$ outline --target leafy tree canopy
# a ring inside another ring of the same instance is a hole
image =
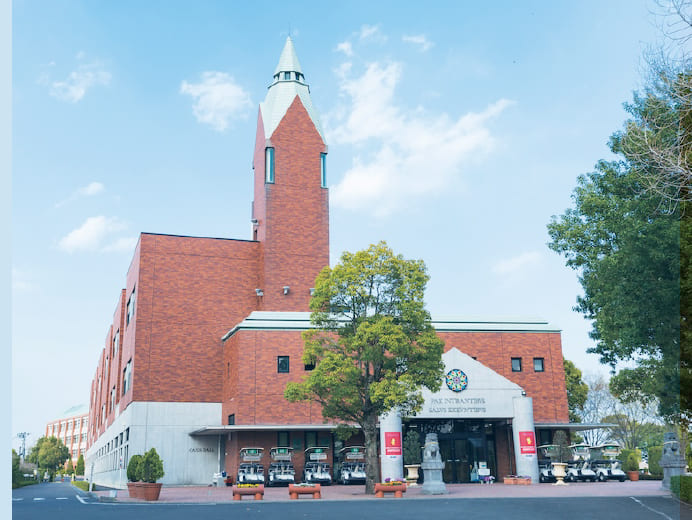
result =
[[[55,437],[44,437],[39,438],[27,457],[27,461],[37,464],[40,469],[48,470],[52,473],[60,466],[62,466],[69,457],[69,449],[64,445],[62,441]]]
[[[359,425],[364,433],[367,462],[366,491],[372,494],[378,471],[376,424],[379,416],[397,407],[405,415],[413,413],[422,405],[421,386],[435,391],[440,388],[443,372],[442,356],[443,342],[436,334],[424,305],[424,291],[429,278],[422,260],[407,260],[393,252],[383,241],[363,251],[343,254],[339,263],[333,269],[326,267],[317,278],[314,295],[310,302],[312,329],[303,334],[305,345],[303,361],[316,367],[302,382],[287,384],[285,395],[289,401],[313,400],[321,404],[323,417],[341,422]]]
[[[564,372],[565,370],[566,387],[570,422],[581,422],[581,418],[578,412],[583,411],[588,395],[589,387],[582,379],[582,372],[569,360],[563,358]]]

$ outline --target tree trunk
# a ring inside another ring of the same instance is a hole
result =
[[[366,481],[365,494],[374,494],[374,484],[380,481],[380,467],[378,453],[378,439],[376,422],[377,416],[366,418],[363,427],[365,450],[366,448]]]

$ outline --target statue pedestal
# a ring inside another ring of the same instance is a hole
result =
[[[686,461],[684,457],[684,450],[682,450],[675,432],[666,432],[664,436],[663,454],[659,463],[663,470],[663,475],[662,488],[670,490],[670,477],[677,476],[685,474]]]
[[[441,459],[437,434],[429,432],[426,436],[423,459],[421,466],[424,474],[424,480],[422,488],[422,494],[429,495],[438,495],[447,493],[446,487],[442,478],[442,471],[444,468],[444,463]]]

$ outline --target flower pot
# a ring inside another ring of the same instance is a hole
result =
[[[128,482],[127,484],[129,497],[132,498],[144,498],[141,496],[140,487],[141,482]]]
[[[630,481],[638,481],[639,479],[639,472],[637,471],[626,471],[627,475]]]
[[[566,474],[566,470],[567,464],[559,462],[552,462],[552,472],[555,477],[557,481],[554,485],[566,485],[564,479]]]
[[[147,501],[155,501],[159,499],[159,497],[162,485],[161,483],[139,483],[139,488],[142,496],[140,497]]]

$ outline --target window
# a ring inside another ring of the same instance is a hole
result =
[[[534,371],[537,372],[544,372],[544,358],[534,358],[533,361],[534,367]]]
[[[130,427],[126,428],[125,433],[125,440],[128,441],[129,441],[129,428]]]
[[[309,364],[305,364],[304,366],[304,370],[306,371],[310,371],[314,370],[315,366],[314,362]]]
[[[110,411],[113,412],[115,408],[116,394],[116,389],[115,385],[114,385],[111,390],[110,397]]]
[[[305,432],[305,447],[308,448],[317,446],[317,432],[313,431],[312,432],[308,431],[309,432]]]
[[[127,307],[126,324],[130,325],[129,324],[134,315],[135,299],[135,289],[137,288],[133,288],[133,290],[127,303]]]
[[[284,80],[289,80],[290,78],[290,72],[284,72]]]
[[[267,147],[265,150],[265,183],[275,183],[275,151],[273,147]]]
[[[227,424],[230,425],[234,425],[235,423],[235,414],[232,414],[228,415],[228,420]]]
[[[290,439],[289,432],[284,431],[282,432],[278,432],[277,435],[277,447],[290,447]]]
[[[520,372],[522,371],[522,367],[521,358],[511,358],[511,364],[512,372]]]
[[[113,341],[113,359],[115,359],[117,355],[119,347],[119,329],[115,334]]]
[[[132,363],[131,358],[126,365],[125,369],[123,371],[123,380],[122,389],[123,387],[122,395],[125,395],[130,388],[131,383]]]
[[[321,181],[321,187],[325,188],[327,187],[326,170],[326,158],[327,154],[325,153],[321,153],[320,156]]]
[[[278,373],[288,373],[289,371],[289,356],[278,356],[277,359],[277,369]]]

